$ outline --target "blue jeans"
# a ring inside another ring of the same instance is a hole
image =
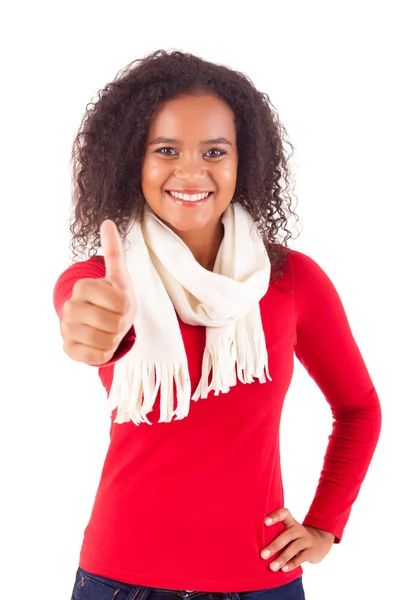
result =
[[[270,589],[257,591],[220,593],[196,592],[189,593],[182,590],[172,590],[127,584],[92,574],[78,567],[71,600],[177,600],[177,596],[182,600],[305,600],[302,576],[287,584]]]

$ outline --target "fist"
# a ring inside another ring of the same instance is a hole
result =
[[[74,360],[92,365],[101,365],[108,362],[112,357],[123,338],[132,326],[136,313],[136,304],[130,276],[125,264],[121,239],[117,228],[114,222],[110,220],[105,220],[100,227],[100,239],[104,254],[106,273],[104,278],[86,278],[78,280],[74,286],[71,298],[64,303],[61,322],[61,332],[64,343],[63,348],[66,354]]]

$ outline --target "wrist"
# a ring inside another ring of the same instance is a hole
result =
[[[335,539],[335,535],[332,533],[322,529],[315,527],[306,525],[307,528],[312,529],[318,533],[319,535],[325,539],[329,540],[333,543]]]

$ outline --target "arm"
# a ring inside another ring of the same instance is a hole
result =
[[[71,298],[74,285],[79,279],[86,278],[101,278],[105,277],[105,265],[103,256],[94,256],[88,260],[80,262],[74,263],[63,272],[58,279],[55,285],[53,293],[53,303],[60,322],[62,318],[62,311],[64,303]],[[119,345],[111,360],[101,366],[104,367],[111,365],[124,356],[131,348],[135,340],[135,333],[133,325]]]
[[[379,436],[381,425],[381,411],[378,397],[368,371],[352,333],[340,298],[332,282],[319,265],[308,256],[292,250],[289,254],[294,283],[297,338],[295,354],[319,387],[330,405],[334,420],[316,493],[303,524],[333,534],[336,544],[340,541],[353,504],[356,499],[372,458]]]

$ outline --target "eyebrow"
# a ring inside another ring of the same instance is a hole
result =
[[[149,145],[154,145],[163,143],[172,144],[183,144],[182,140],[178,140],[171,138],[159,137],[149,142],[148,146]],[[219,144],[223,145],[223,144],[232,146],[231,142],[229,142],[224,136],[219,138],[211,139],[200,142],[200,144]]]

